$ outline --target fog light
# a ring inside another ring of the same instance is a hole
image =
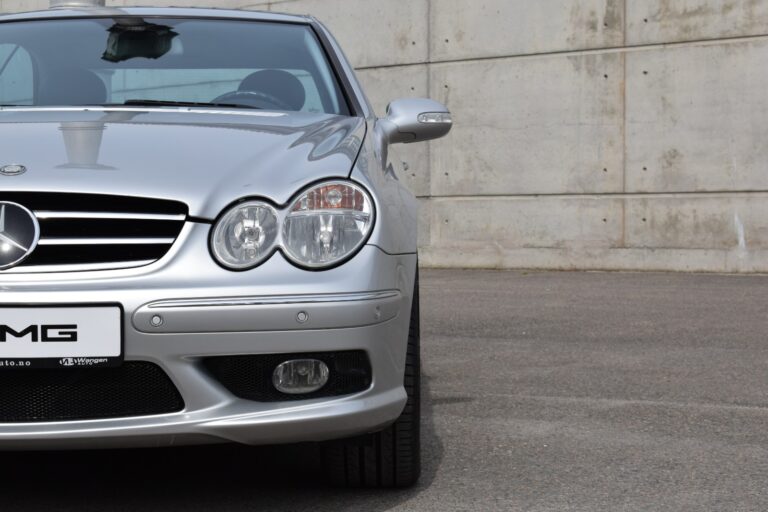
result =
[[[287,394],[304,394],[311,393],[320,389],[327,383],[329,376],[329,368],[324,362],[314,359],[302,359],[298,360],[292,360],[284,362],[277,366],[273,373],[273,384],[277,390]]]

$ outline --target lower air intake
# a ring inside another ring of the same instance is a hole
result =
[[[115,368],[49,369],[0,370],[0,423],[73,421],[151,415],[176,412],[184,408],[183,399],[165,372],[155,364],[147,362],[132,361]]]
[[[226,356],[209,358],[204,361],[205,366],[214,377],[235,396],[244,399],[263,402],[293,401],[346,395],[364,391],[370,387],[372,382],[372,374],[370,362],[365,351],[343,351],[337,352],[303,353],[233,356]],[[324,362],[329,368],[328,382],[320,389],[311,393],[297,395],[282,393],[275,388],[272,379],[273,373],[279,364],[294,359],[314,359]]]

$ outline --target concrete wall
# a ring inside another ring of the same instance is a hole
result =
[[[430,96],[447,104],[454,113],[455,127],[448,139],[403,149],[411,170],[402,178],[423,201],[421,229],[422,263],[431,266],[737,271],[768,271],[768,6],[768,0],[289,0],[266,2],[244,0],[145,2],[141,4],[210,5],[315,14],[332,28],[354,64],[380,114],[390,99],[402,96]],[[47,1],[0,0],[0,9],[8,11],[47,6]],[[133,4],[114,0],[111,5]]]

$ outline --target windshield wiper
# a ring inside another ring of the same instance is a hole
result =
[[[214,107],[235,108],[258,109],[260,108],[251,105],[227,103],[203,102],[180,101],[141,99],[128,99],[121,105],[130,106],[167,106],[190,107]]]

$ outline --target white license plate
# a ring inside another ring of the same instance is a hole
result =
[[[122,309],[119,305],[107,306],[48,307],[0,306],[0,369],[36,367],[93,367],[118,365],[122,359]]]

